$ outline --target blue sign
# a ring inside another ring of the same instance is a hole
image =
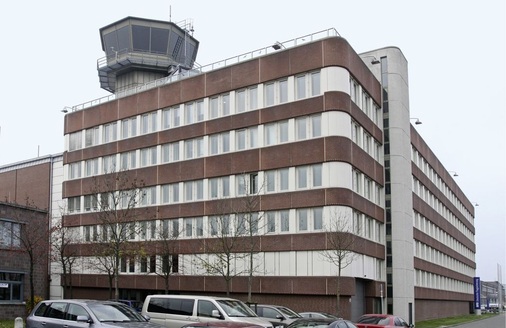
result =
[[[481,309],[481,296],[480,279],[479,277],[475,277],[473,278],[474,286],[474,309]]]

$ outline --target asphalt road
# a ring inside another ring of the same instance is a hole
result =
[[[496,316],[481,320],[479,320],[469,323],[453,326],[451,327],[456,328],[506,328],[506,315],[504,312]]]

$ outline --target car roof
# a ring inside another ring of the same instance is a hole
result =
[[[48,303],[52,303],[63,302],[81,304],[112,304],[110,303],[122,304],[122,303],[114,301],[108,300],[103,300],[83,299],[57,299],[53,300],[45,300],[41,302]]]
[[[223,300],[237,301],[237,299],[235,299],[227,297],[204,296],[205,295],[176,295],[158,294],[154,294],[146,296],[148,297],[152,297],[171,298],[179,298],[192,299],[197,298],[204,299]]]

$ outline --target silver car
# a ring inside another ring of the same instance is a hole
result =
[[[110,301],[84,300],[46,300],[41,302],[35,307],[26,320],[26,328],[87,328],[91,326],[98,328],[116,328],[120,327],[135,328],[164,328],[163,326],[150,322],[132,308],[118,302]]]

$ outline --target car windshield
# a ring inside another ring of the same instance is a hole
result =
[[[276,308],[286,316],[289,318],[297,318],[302,317],[299,314],[288,308],[284,307],[278,307]]]
[[[95,315],[100,322],[134,322],[145,321],[147,320],[131,308],[123,304],[113,303],[92,303],[88,304],[90,309]]]
[[[246,305],[243,302],[235,300],[217,300],[217,303],[219,303],[223,309],[227,314],[230,317],[256,317],[257,315]]]

